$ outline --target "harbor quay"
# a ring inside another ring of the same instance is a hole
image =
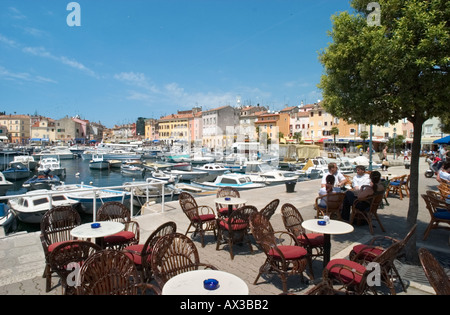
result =
[[[42,276],[44,269],[44,256],[38,232],[20,233],[0,238],[0,295],[61,295],[62,291],[58,277],[54,274],[52,278],[52,290],[45,293],[45,280]],[[253,251],[246,245],[234,245],[233,250],[235,255],[233,261],[230,257],[227,244],[221,244],[218,251],[213,233],[207,233],[205,239],[205,247],[202,248],[199,235],[193,238],[199,252],[201,262],[211,264],[222,270],[235,274],[247,283],[250,295],[277,295],[282,293],[282,284],[280,278],[274,275],[263,276],[254,284],[258,272],[265,259],[264,253],[252,242]],[[401,200],[397,196],[391,195],[387,198],[389,205],[385,204],[378,212],[381,221],[387,232],[381,232],[377,222],[373,222],[375,235],[371,235],[367,225],[355,225],[352,233],[341,235],[332,235],[331,240],[331,258],[346,258],[355,244],[366,243],[375,236],[390,236],[396,238],[402,238],[408,233],[406,220],[409,202],[408,197]],[[287,192],[285,185],[279,185],[245,191],[241,191],[241,197],[247,201],[246,205],[253,205],[260,209],[274,199],[280,199],[280,204],[270,220],[275,231],[285,230],[280,213],[281,205],[290,203],[297,207],[305,220],[314,218],[316,214],[314,205],[320,186],[320,179],[302,182],[297,182],[293,192]],[[160,225],[168,221],[174,221],[177,225],[177,231],[184,234],[189,224],[187,217],[182,211],[178,201],[165,202],[163,210],[161,204],[155,204],[133,219],[139,223],[141,244]],[[448,272],[450,265],[450,247],[448,230],[433,230],[425,242],[422,238],[430,220],[430,216],[423,199],[419,196],[419,210],[417,220],[416,242],[417,248],[425,247],[431,251]],[[395,262],[408,291],[404,292],[397,282],[396,289],[398,295],[426,295],[435,294],[428,282],[420,265],[411,265],[400,259]],[[307,275],[304,281],[298,276],[292,276],[288,278],[289,293],[303,295],[316,283],[320,281],[323,267],[321,258],[313,261],[314,281],[310,281]],[[422,160],[420,166],[419,195],[437,187],[436,178],[425,178],[424,173],[428,166]],[[394,176],[409,174],[409,170],[401,165],[391,167],[383,175],[390,174]],[[197,204],[215,207],[215,194],[196,198]]]

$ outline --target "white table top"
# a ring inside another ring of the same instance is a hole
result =
[[[354,229],[353,226],[347,223],[337,220],[330,220],[330,223],[326,225],[320,225],[316,222],[320,220],[318,219],[309,219],[311,220],[306,220],[302,222],[302,227],[310,231],[323,234],[345,234],[353,232]]]
[[[220,198],[216,198],[214,201],[217,203],[227,205],[245,204],[248,201],[242,198],[234,197],[222,197]],[[230,200],[225,200],[225,198],[230,198]]]
[[[196,270],[182,273],[168,280],[162,290],[162,295],[249,295],[249,290],[247,284],[240,278],[230,273],[217,270]],[[219,286],[216,290],[208,290],[204,288],[203,281],[207,279],[214,279],[218,280]]]
[[[79,238],[98,238],[107,236],[112,235],[121,231],[125,228],[124,224],[119,222],[109,221],[103,221],[99,222],[94,223],[100,223],[100,228],[92,228],[91,225],[93,223],[88,223],[78,226],[71,230],[71,236]]]

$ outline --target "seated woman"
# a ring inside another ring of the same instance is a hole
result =
[[[442,167],[439,171],[436,178],[438,182],[450,183],[450,161],[449,163],[448,161],[444,163]]]
[[[384,186],[380,183],[381,177],[381,173],[377,171],[373,171],[370,175],[371,182],[370,185],[366,185],[362,186],[360,190],[347,191],[344,199],[342,211],[341,213],[342,219],[348,221],[350,217],[350,213],[351,207],[356,199],[363,199],[373,195],[377,192],[384,190]],[[363,207],[368,207],[369,204],[365,205],[362,202],[361,205]]]
[[[335,181],[336,179],[334,175],[327,175],[325,181],[326,179],[326,183],[325,186],[320,188],[319,192],[319,196],[323,196],[334,192],[340,192],[340,188],[338,187],[334,187]],[[319,207],[326,208],[326,197],[324,198],[322,198],[319,203]]]

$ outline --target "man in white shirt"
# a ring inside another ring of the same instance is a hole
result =
[[[362,186],[366,185],[370,185],[371,182],[369,174],[366,174],[365,171],[365,167],[361,165],[357,165],[359,166],[356,166],[356,173],[357,173],[353,178],[352,182],[352,186],[354,190],[360,190]]]
[[[346,179],[339,171],[336,163],[329,163],[328,166],[328,173],[325,173],[323,176],[321,184],[321,187],[326,187],[326,179],[327,175],[333,175],[335,178],[335,186],[340,187],[344,186]]]

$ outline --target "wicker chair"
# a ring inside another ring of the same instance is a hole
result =
[[[168,280],[181,273],[194,270],[205,269],[210,269],[217,270],[217,268],[209,264],[204,264],[200,262],[198,251],[193,241],[185,235],[178,233],[173,233],[164,236],[159,239],[155,245],[151,257],[151,267],[155,281],[161,289]]]
[[[317,211],[317,218],[321,216],[327,215],[331,218],[337,218],[338,220],[342,220],[341,211],[345,196],[345,193],[331,193],[321,196],[317,197],[315,201],[315,207]],[[320,206],[320,201],[323,200],[326,206],[324,207]]]
[[[397,194],[399,195],[399,199],[402,200],[403,198],[403,191],[405,190],[406,193],[409,198],[409,190],[407,187],[406,181],[407,175],[403,175],[401,176],[395,177],[391,179],[385,193],[387,198],[390,192],[394,193],[392,194]],[[409,181],[408,179],[408,183],[409,185]]]
[[[280,200],[279,199],[275,199],[270,202],[264,207],[260,210],[260,213],[269,220],[272,217],[276,210],[280,202]]]
[[[448,204],[444,200],[431,196],[427,194],[423,194],[421,195],[425,202],[431,218],[430,222],[427,228],[424,233],[423,240],[426,240],[429,234],[432,229],[439,229],[439,228],[443,229],[450,230],[450,227],[440,225],[441,223],[445,224],[450,225],[450,212]]]
[[[370,263],[378,263],[380,267],[381,276],[381,280],[390,290],[392,295],[395,295],[396,293],[394,286],[394,277],[397,277],[401,284],[404,292],[406,292],[406,288],[395,266],[394,262],[404,247],[406,243],[405,241],[395,242],[390,246],[379,254],[375,254],[370,251],[363,251],[356,255],[351,261],[356,262],[366,267]]]
[[[449,198],[450,194],[450,189],[449,184],[443,183],[442,183],[437,187],[438,189],[442,199],[445,200]]]
[[[65,242],[60,244],[54,248],[49,257],[49,261],[52,269],[59,275],[62,288],[65,295],[76,294],[76,278],[69,277],[75,272],[75,277],[78,276],[77,272],[87,259],[91,255],[95,252],[101,250],[100,246],[88,241],[76,240]],[[74,282],[72,283],[68,283],[68,279]],[[72,268],[75,268],[74,272]]]
[[[324,235],[319,233],[306,233],[306,230],[302,226],[303,219],[299,211],[296,207],[288,203],[286,203],[281,206],[281,211],[283,223],[287,231],[291,233],[296,237],[298,242],[301,246],[305,247],[312,258],[323,257]]]
[[[250,225],[252,233],[257,243],[265,254],[266,259],[262,266],[259,268],[259,272],[254,282],[256,284],[260,276],[264,273],[275,273],[281,277],[283,293],[287,293],[287,276],[297,274],[303,278],[303,272],[308,264],[310,277],[313,281],[314,277],[312,270],[311,258],[306,249],[298,245],[296,238],[294,235],[286,231],[275,232],[270,222],[260,211],[250,216]]]
[[[147,289],[153,293],[160,294],[160,290],[152,285],[140,282],[138,272],[133,262],[124,252],[111,249],[105,249],[91,255],[85,262],[81,268],[79,278],[79,284],[77,287],[77,295],[135,295],[144,293]]]
[[[422,266],[424,270],[426,276],[430,284],[435,291],[437,295],[450,295],[450,278],[446,273],[444,269],[432,254],[428,250],[424,248],[419,248],[419,258]]]
[[[139,225],[136,221],[131,221],[131,215],[130,211],[126,206],[119,202],[112,201],[106,202],[99,207],[97,214],[97,221],[114,221],[123,223],[125,225],[125,229],[122,231],[113,235],[109,236],[103,238],[103,248],[110,248],[118,250],[122,250],[124,247],[135,244],[138,244],[140,236]]]
[[[417,224],[415,224],[403,239],[398,239],[388,236],[378,236],[373,238],[366,244],[360,244],[354,246],[349,254],[349,259],[354,260],[357,255],[364,258],[366,261],[370,261],[381,253],[394,243],[401,242],[403,243],[401,249],[402,251],[411,238],[415,233],[417,229]],[[401,250],[398,257],[402,256],[404,254]],[[366,253],[366,255],[363,254]]]
[[[46,278],[46,292],[49,292],[51,287],[51,275],[53,271],[49,261],[49,255],[57,245],[75,239],[71,236],[70,232],[73,228],[81,224],[81,220],[80,216],[76,210],[69,206],[58,206],[60,207],[55,207],[46,212],[43,217],[40,225],[41,231],[40,237],[44,252],[45,262],[45,267],[43,277]]]
[[[347,259],[332,259],[327,265],[322,274],[322,281],[327,284],[326,288],[333,290],[334,294],[345,293],[345,294],[360,295],[365,294],[370,287],[367,285],[367,278],[370,272],[365,266]]]
[[[161,225],[154,231],[153,231],[144,244],[138,244],[127,246],[123,251],[132,259],[141,275],[142,282],[150,282],[152,275],[151,266],[150,261],[153,248],[157,241],[163,236],[176,232],[177,227],[175,222],[170,221]]]
[[[216,198],[229,197],[235,197],[240,198],[240,194],[238,190],[232,187],[221,187],[217,192]],[[228,205],[224,205],[216,203],[216,207],[217,215],[220,217],[229,215],[228,214],[228,209],[229,211]],[[233,210],[234,210],[243,206],[245,205],[236,205]]]
[[[248,205],[240,208],[233,211],[229,217],[221,218],[217,218],[217,241],[216,250],[218,250],[220,246],[221,242],[227,240],[231,259],[234,259],[233,244],[246,242],[249,245],[251,253],[253,250],[250,239],[248,234],[249,226],[249,219],[250,215],[258,211],[256,207]]]
[[[209,231],[213,231],[216,238],[216,216],[213,209],[211,207],[204,205],[199,206],[192,195],[186,192],[182,192],[179,196],[179,203],[183,211],[189,219],[190,223],[186,231],[185,235],[189,234],[187,233],[193,232],[193,236],[194,238],[197,233],[200,234],[202,247],[205,247],[204,240],[204,236],[205,232]],[[195,229],[192,231],[191,229],[192,226]]]
[[[385,232],[385,230],[378,216],[377,212],[379,207],[382,202],[384,195],[384,191],[378,192],[366,198],[360,199],[356,199],[353,204],[350,219],[350,224],[353,224],[354,220],[361,218],[368,222],[369,229],[371,234],[374,234],[372,222],[372,218],[376,219],[382,231]]]

